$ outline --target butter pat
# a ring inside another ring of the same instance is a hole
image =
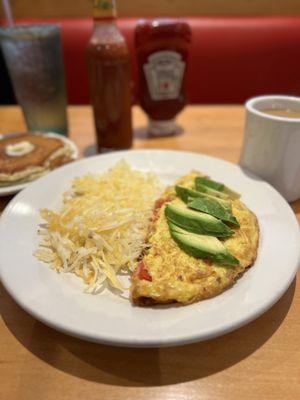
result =
[[[14,144],[10,144],[5,147],[5,153],[9,156],[11,156],[16,157],[25,155],[31,152],[32,152],[35,147],[31,142],[25,140]]]

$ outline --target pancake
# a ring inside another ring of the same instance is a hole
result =
[[[235,227],[233,236],[221,239],[226,248],[239,262],[238,266],[221,265],[207,259],[196,258],[184,252],[172,238],[165,213],[166,204],[173,204],[177,205],[184,204],[175,194],[175,186],[167,189],[162,197],[156,204],[155,216],[149,230],[146,249],[137,265],[132,277],[131,292],[131,301],[138,305],[161,304],[177,302],[183,304],[188,304],[215,296],[234,284],[238,277],[253,264],[256,258],[259,238],[259,230],[257,218],[238,198],[231,201],[232,213],[239,223],[241,227]],[[180,184],[186,187],[191,187],[195,177],[201,175],[197,172],[192,172],[178,180],[175,184]]]
[[[0,140],[0,186],[4,186],[33,180],[51,170],[72,160],[72,148],[63,139],[47,136],[40,134],[22,134],[14,136],[8,137]]]

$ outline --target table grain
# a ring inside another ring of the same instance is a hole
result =
[[[85,342],[57,332],[37,321],[21,309],[0,285],[0,400],[29,400],[33,399],[52,400],[82,399],[119,400],[137,399],[142,400],[179,400],[184,399],[231,400],[295,400],[300,398],[300,289],[299,280],[295,279],[283,297],[261,317],[236,331],[206,342],[173,348],[157,349],[134,349],[118,348]],[[146,131],[146,117],[138,107],[134,107],[133,114],[135,133],[134,148],[150,148],[177,149],[197,152],[221,158],[233,162],[238,162],[242,140],[244,120],[244,107],[234,106],[189,106],[178,117],[180,132],[175,136],[163,138],[148,138]],[[91,109],[87,106],[73,106],[68,109],[70,136],[79,147],[81,157],[95,154],[95,140]],[[0,110],[0,133],[24,131],[25,125],[19,108],[15,106],[2,106]],[[300,200],[290,204],[300,222]],[[0,212],[5,206],[11,197],[0,198]]]

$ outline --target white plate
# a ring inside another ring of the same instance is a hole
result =
[[[202,155],[184,152],[152,150],[139,150],[112,153],[86,159],[61,167],[33,183],[15,197],[3,213],[0,222],[0,268],[3,284],[18,304],[35,317],[51,327],[77,337],[91,341],[123,346],[140,346],[147,347],[179,345],[211,338],[233,330],[247,323],[260,315],[273,305],[286,290],[295,276],[299,259],[299,229],[297,221],[290,207],[281,196],[268,184],[244,172],[240,167],[227,162]],[[119,298],[107,291],[99,295],[84,294],[82,281],[71,274],[58,274],[34,258],[32,254],[38,244],[37,227],[40,222],[39,211],[41,207],[57,208],[60,204],[62,193],[69,187],[70,181],[73,177],[89,172],[102,172],[114,164],[119,158],[124,158],[134,167],[143,171],[155,171],[165,183],[171,183],[179,176],[193,169],[197,169],[225,183],[242,194],[242,199],[258,216],[261,234],[258,256],[254,266],[243,275],[234,286],[217,297],[184,307],[169,306],[148,308],[133,307],[127,300]]]
[[[29,185],[32,181],[28,181],[30,182],[25,182],[17,184],[13,184],[8,186],[0,187],[0,197],[1,197],[17,193]],[[78,149],[74,142],[67,138],[61,135],[54,133],[48,133],[43,136],[56,137],[62,140],[70,146],[72,150],[72,159],[77,159],[79,154]],[[2,134],[4,135],[0,135],[0,140],[6,136],[8,135]]]

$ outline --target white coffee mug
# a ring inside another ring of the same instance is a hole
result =
[[[292,118],[272,115],[262,112],[262,110],[273,109],[292,109],[300,113],[300,97],[273,95],[268,96],[261,96],[250,99],[246,103],[246,118],[244,140],[240,160],[240,165],[255,173],[271,184],[284,196],[287,201],[293,201],[300,198],[300,118]]]

